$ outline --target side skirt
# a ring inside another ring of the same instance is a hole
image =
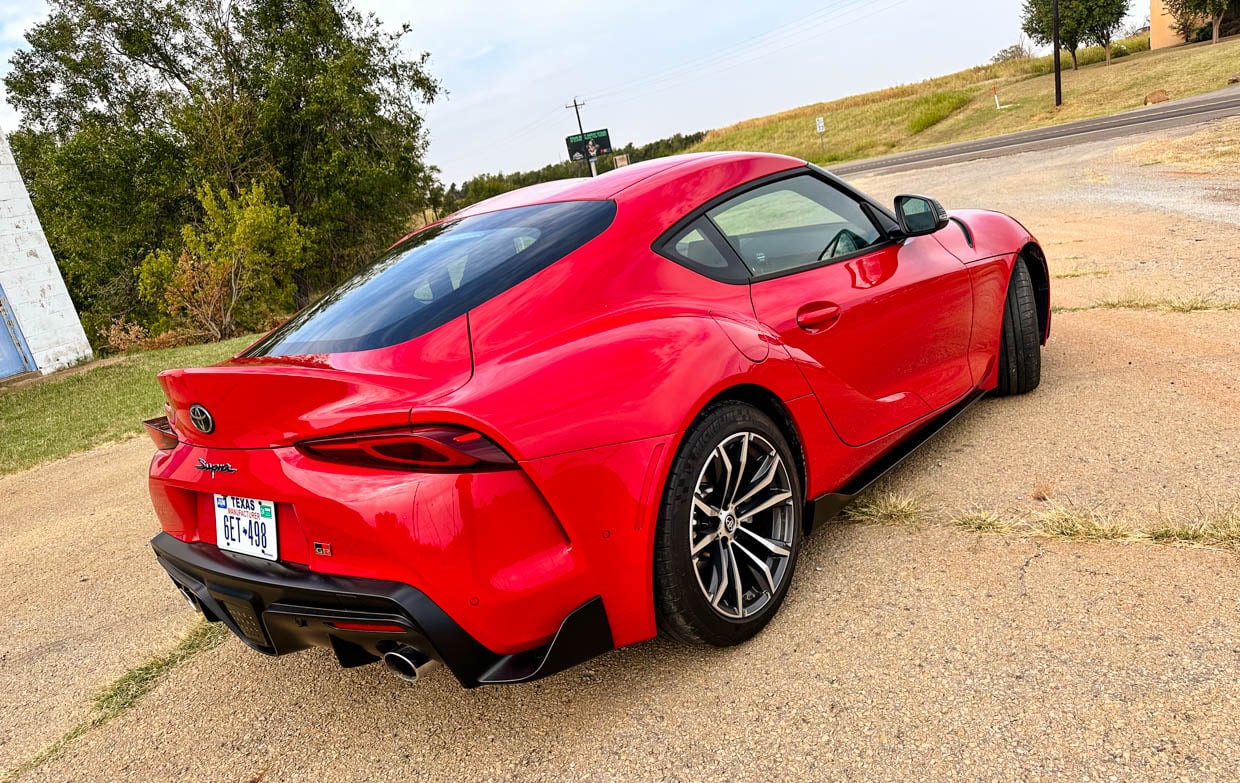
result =
[[[812,520],[811,527],[816,527],[831,520],[871,485],[896,467],[984,396],[985,392],[975,391],[906,438],[866,468],[845,486],[836,492],[826,494],[811,501],[811,513],[806,516]]]

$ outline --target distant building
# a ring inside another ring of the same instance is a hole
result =
[[[1185,40],[1174,30],[1174,19],[1166,10],[1165,0],[1151,0],[1150,22],[1151,48],[1156,49],[1166,48],[1183,44]],[[1224,18],[1222,36],[1233,35],[1240,31],[1240,0],[1232,0],[1229,10]],[[1207,24],[1206,20],[1202,20],[1202,25]]]
[[[1151,49],[1159,49],[1184,44],[1183,40],[1174,29],[1174,19],[1166,10],[1164,0],[1151,0],[1150,23]]]
[[[40,224],[6,138],[0,132],[0,379],[31,372],[50,372],[92,357],[90,345]]]

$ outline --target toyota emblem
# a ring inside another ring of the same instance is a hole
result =
[[[189,416],[192,424],[201,432],[205,434],[209,434],[213,432],[215,425],[213,418],[207,409],[200,404],[194,403],[189,410]]]

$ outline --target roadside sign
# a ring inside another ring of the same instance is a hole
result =
[[[602,129],[566,137],[566,143],[570,160],[579,161],[596,158],[600,155],[611,153],[611,145],[608,129]]]
[[[613,162],[615,167],[618,168],[630,165],[629,155],[625,154],[620,154],[613,157]]]
[[[820,116],[816,118],[816,129],[819,134],[825,133],[825,122],[823,117]]]

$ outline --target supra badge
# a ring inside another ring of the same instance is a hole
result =
[[[199,463],[196,467],[197,470],[210,472],[211,478],[215,478],[217,473],[237,473],[237,469],[228,463],[209,463],[204,459],[200,458]]]
[[[213,432],[215,428],[215,423],[213,417],[205,407],[195,402],[189,409],[189,416],[192,424],[201,432],[205,434],[209,434]]]

